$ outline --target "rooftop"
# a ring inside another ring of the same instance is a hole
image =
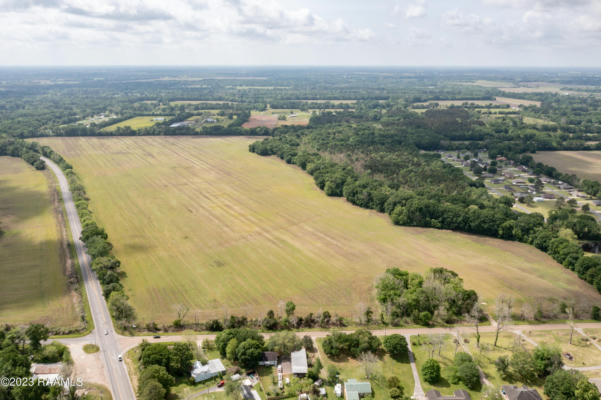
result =
[[[518,387],[511,385],[503,385],[502,389],[508,400],[542,400],[542,398],[538,392],[534,389],[526,387]]]
[[[292,374],[305,374],[308,372],[308,368],[306,351],[303,347],[301,350],[297,351],[291,353],[291,358]]]
[[[453,395],[448,396],[444,396],[437,390],[431,390],[426,393],[426,398],[429,400],[471,400],[471,397],[467,391],[461,389],[459,390],[455,390]]]
[[[361,382],[354,379],[349,379],[344,383],[346,395],[347,400],[359,400],[360,396],[358,395],[368,395],[372,393],[371,383],[367,382]]]

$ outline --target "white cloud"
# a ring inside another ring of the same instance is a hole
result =
[[[427,13],[426,0],[415,0],[409,3],[405,2],[397,2],[393,9],[393,14],[404,14],[405,18],[410,19],[424,17]]]
[[[369,40],[374,36],[370,29],[349,27],[342,19],[327,20],[306,8],[289,8],[274,0],[91,0],[0,0],[0,40],[35,40],[53,35],[55,40],[65,39],[80,42],[112,39],[137,43],[207,40],[211,38],[254,40],[265,40],[286,43],[310,42],[316,40],[327,42]]]
[[[425,6],[422,1],[421,3],[414,4],[410,4],[407,8],[405,13],[405,17],[408,18],[417,18],[422,17],[426,15],[426,10]]]
[[[492,18],[485,18],[475,14],[466,14],[458,10],[453,10],[445,13],[443,16],[443,22],[447,25],[461,31],[468,32],[484,31],[485,29],[490,28],[493,24]]]

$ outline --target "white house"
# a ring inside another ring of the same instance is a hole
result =
[[[195,361],[193,369],[190,375],[194,378],[195,382],[199,382],[207,380],[211,378],[219,375],[225,373],[226,369],[222,363],[220,359],[214,359],[208,361],[206,365],[202,365],[200,361]]]
[[[291,353],[291,365],[292,373],[296,375],[305,375],[308,371],[308,367],[306,351],[303,347],[301,350],[297,351]]]

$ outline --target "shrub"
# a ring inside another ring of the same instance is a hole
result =
[[[423,377],[426,382],[432,384],[436,383],[440,380],[441,376],[441,369],[440,365],[437,360],[432,359],[428,359],[424,364],[421,371]]]

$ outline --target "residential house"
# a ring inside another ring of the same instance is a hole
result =
[[[303,347],[301,350],[297,351],[291,353],[291,370],[294,375],[300,375],[304,376],[308,371],[307,356],[306,351]]]
[[[503,385],[501,391],[503,398],[507,400],[542,400],[542,398],[536,390],[525,386],[521,388],[513,385]]]
[[[33,363],[30,368],[30,371],[32,374],[33,379],[36,379],[40,381],[43,381],[49,384],[55,384],[61,377],[63,369],[63,364],[61,363],[41,364]]]
[[[259,365],[264,366],[277,366],[278,357],[278,353],[276,352],[268,351],[263,353],[262,359],[263,360],[259,361]]]
[[[195,361],[191,375],[194,378],[195,382],[199,382],[207,380],[226,372],[226,369],[222,363],[220,359],[209,360],[204,366],[200,361]]]
[[[361,382],[354,379],[349,379],[344,383],[345,399],[348,400],[358,400],[362,397],[367,396],[372,394],[372,390],[370,382]]]
[[[431,390],[426,393],[426,398],[429,400],[471,400],[471,397],[467,391],[460,389],[462,390],[455,390],[453,395],[448,396],[444,396],[437,390]]]

